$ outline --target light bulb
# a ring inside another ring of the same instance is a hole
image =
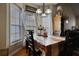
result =
[[[43,12],[42,16],[46,16],[45,12],[44,14]]]
[[[66,24],[70,23],[68,22],[70,21],[66,20]]]
[[[51,9],[46,9],[47,10],[44,12],[48,14],[52,12]]]
[[[37,9],[36,13],[41,14],[42,13],[41,9]]]

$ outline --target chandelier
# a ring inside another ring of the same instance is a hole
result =
[[[50,8],[46,9],[45,8],[45,3],[43,3],[42,9],[38,8],[36,11],[36,13],[42,15],[40,16],[45,16],[53,12],[51,10]]]

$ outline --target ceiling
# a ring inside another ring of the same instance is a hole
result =
[[[42,6],[44,4],[42,3],[30,3],[37,6]],[[52,5],[56,5],[58,3],[45,3],[45,6]]]
[[[70,7],[75,15],[76,16],[78,16],[79,18],[79,3],[63,3],[61,4],[65,4],[65,5]],[[46,6],[51,5],[58,5],[58,3],[45,3]],[[35,5],[42,6],[44,4],[42,3],[35,3]]]
[[[62,3],[58,5],[64,5],[70,7],[75,15],[76,16],[78,16],[79,18],[79,3]]]
[[[74,16],[79,16],[79,3],[45,3],[45,6],[54,5],[62,5],[63,4],[70,7],[74,13],[76,15]],[[28,4],[34,5],[38,7],[43,5],[43,3],[30,3]]]
[[[73,3],[70,5],[75,15],[75,16],[79,16],[79,3]]]

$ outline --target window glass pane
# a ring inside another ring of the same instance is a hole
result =
[[[15,28],[17,33],[18,32],[19,34],[19,26],[16,26]]]
[[[18,33],[16,33],[16,40],[20,39],[20,37]]]
[[[15,26],[12,26],[10,27],[11,31],[10,29],[11,33],[15,33]]]
[[[34,30],[34,26],[36,29],[36,14],[35,13],[31,13],[26,11],[25,14],[26,15],[25,18],[26,21],[23,23],[27,26],[25,28],[28,30]]]
[[[15,41],[15,34],[11,34],[10,39],[10,41],[11,43]]]
[[[15,11],[17,12],[16,15],[16,25],[19,25],[19,12],[18,11],[20,10]]]
[[[15,24],[16,18],[16,14],[15,16],[16,12],[15,7],[14,5],[11,5],[11,16],[10,14],[11,18],[11,24]]]

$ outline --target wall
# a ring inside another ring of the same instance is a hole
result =
[[[0,49],[5,49],[6,45],[6,4],[0,4]]]
[[[6,21],[7,23],[7,8],[6,4],[0,4],[0,55],[7,55],[8,53],[8,49],[6,49],[6,42],[7,44],[6,40],[7,42],[7,36],[6,34],[7,30],[6,32],[7,28],[6,25],[7,27]]]
[[[76,20],[76,27],[77,25],[79,29],[79,17],[77,15]]]
[[[69,23],[67,25],[66,23],[64,24],[65,28],[65,31],[67,29],[71,29],[71,27],[76,25],[76,20],[75,22],[76,19],[74,14],[70,6],[68,6],[64,5],[63,8],[63,13],[70,18],[68,18]]]

